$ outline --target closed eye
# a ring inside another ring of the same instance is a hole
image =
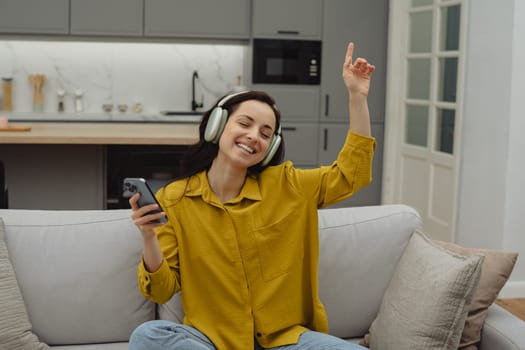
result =
[[[264,139],[268,139],[271,138],[271,134],[267,132],[261,132],[261,134]]]

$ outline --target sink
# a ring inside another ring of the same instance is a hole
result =
[[[203,112],[197,111],[160,111],[161,116],[162,115],[169,116],[185,116],[183,115],[191,116],[202,115]]]

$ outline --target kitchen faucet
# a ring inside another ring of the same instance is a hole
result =
[[[191,109],[192,111],[196,111],[197,108],[199,108],[203,107],[203,99],[202,97],[201,103],[196,102],[195,97],[195,80],[199,78],[197,70],[193,71],[192,80],[192,94]]]

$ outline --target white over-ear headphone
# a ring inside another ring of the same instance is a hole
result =
[[[222,134],[228,118],[228,110],[221,107],[232,98],[239,95],[247,93],[249,91],[242,91],[227,96],[220,100],[217,105],[212,111],[206,126],[204,138],[207,142],[218,143]],[[261,163],[262,166],[266,166],[274,156],[279,148],[282,139],[281,134],[281,125],[273,135],[266,153],[265,157]]]

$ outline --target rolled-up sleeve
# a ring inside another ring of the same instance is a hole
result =
[[[375,138],[364,136],[352,132],[348,132],[344,145],[340,151],[336,160],[329,167],[321,167],[320,172],[322,177],[318,203],[319,207],[323,207],[345,199],[351,196],[359,190],[372,182],[372,161],[376,145]]]

